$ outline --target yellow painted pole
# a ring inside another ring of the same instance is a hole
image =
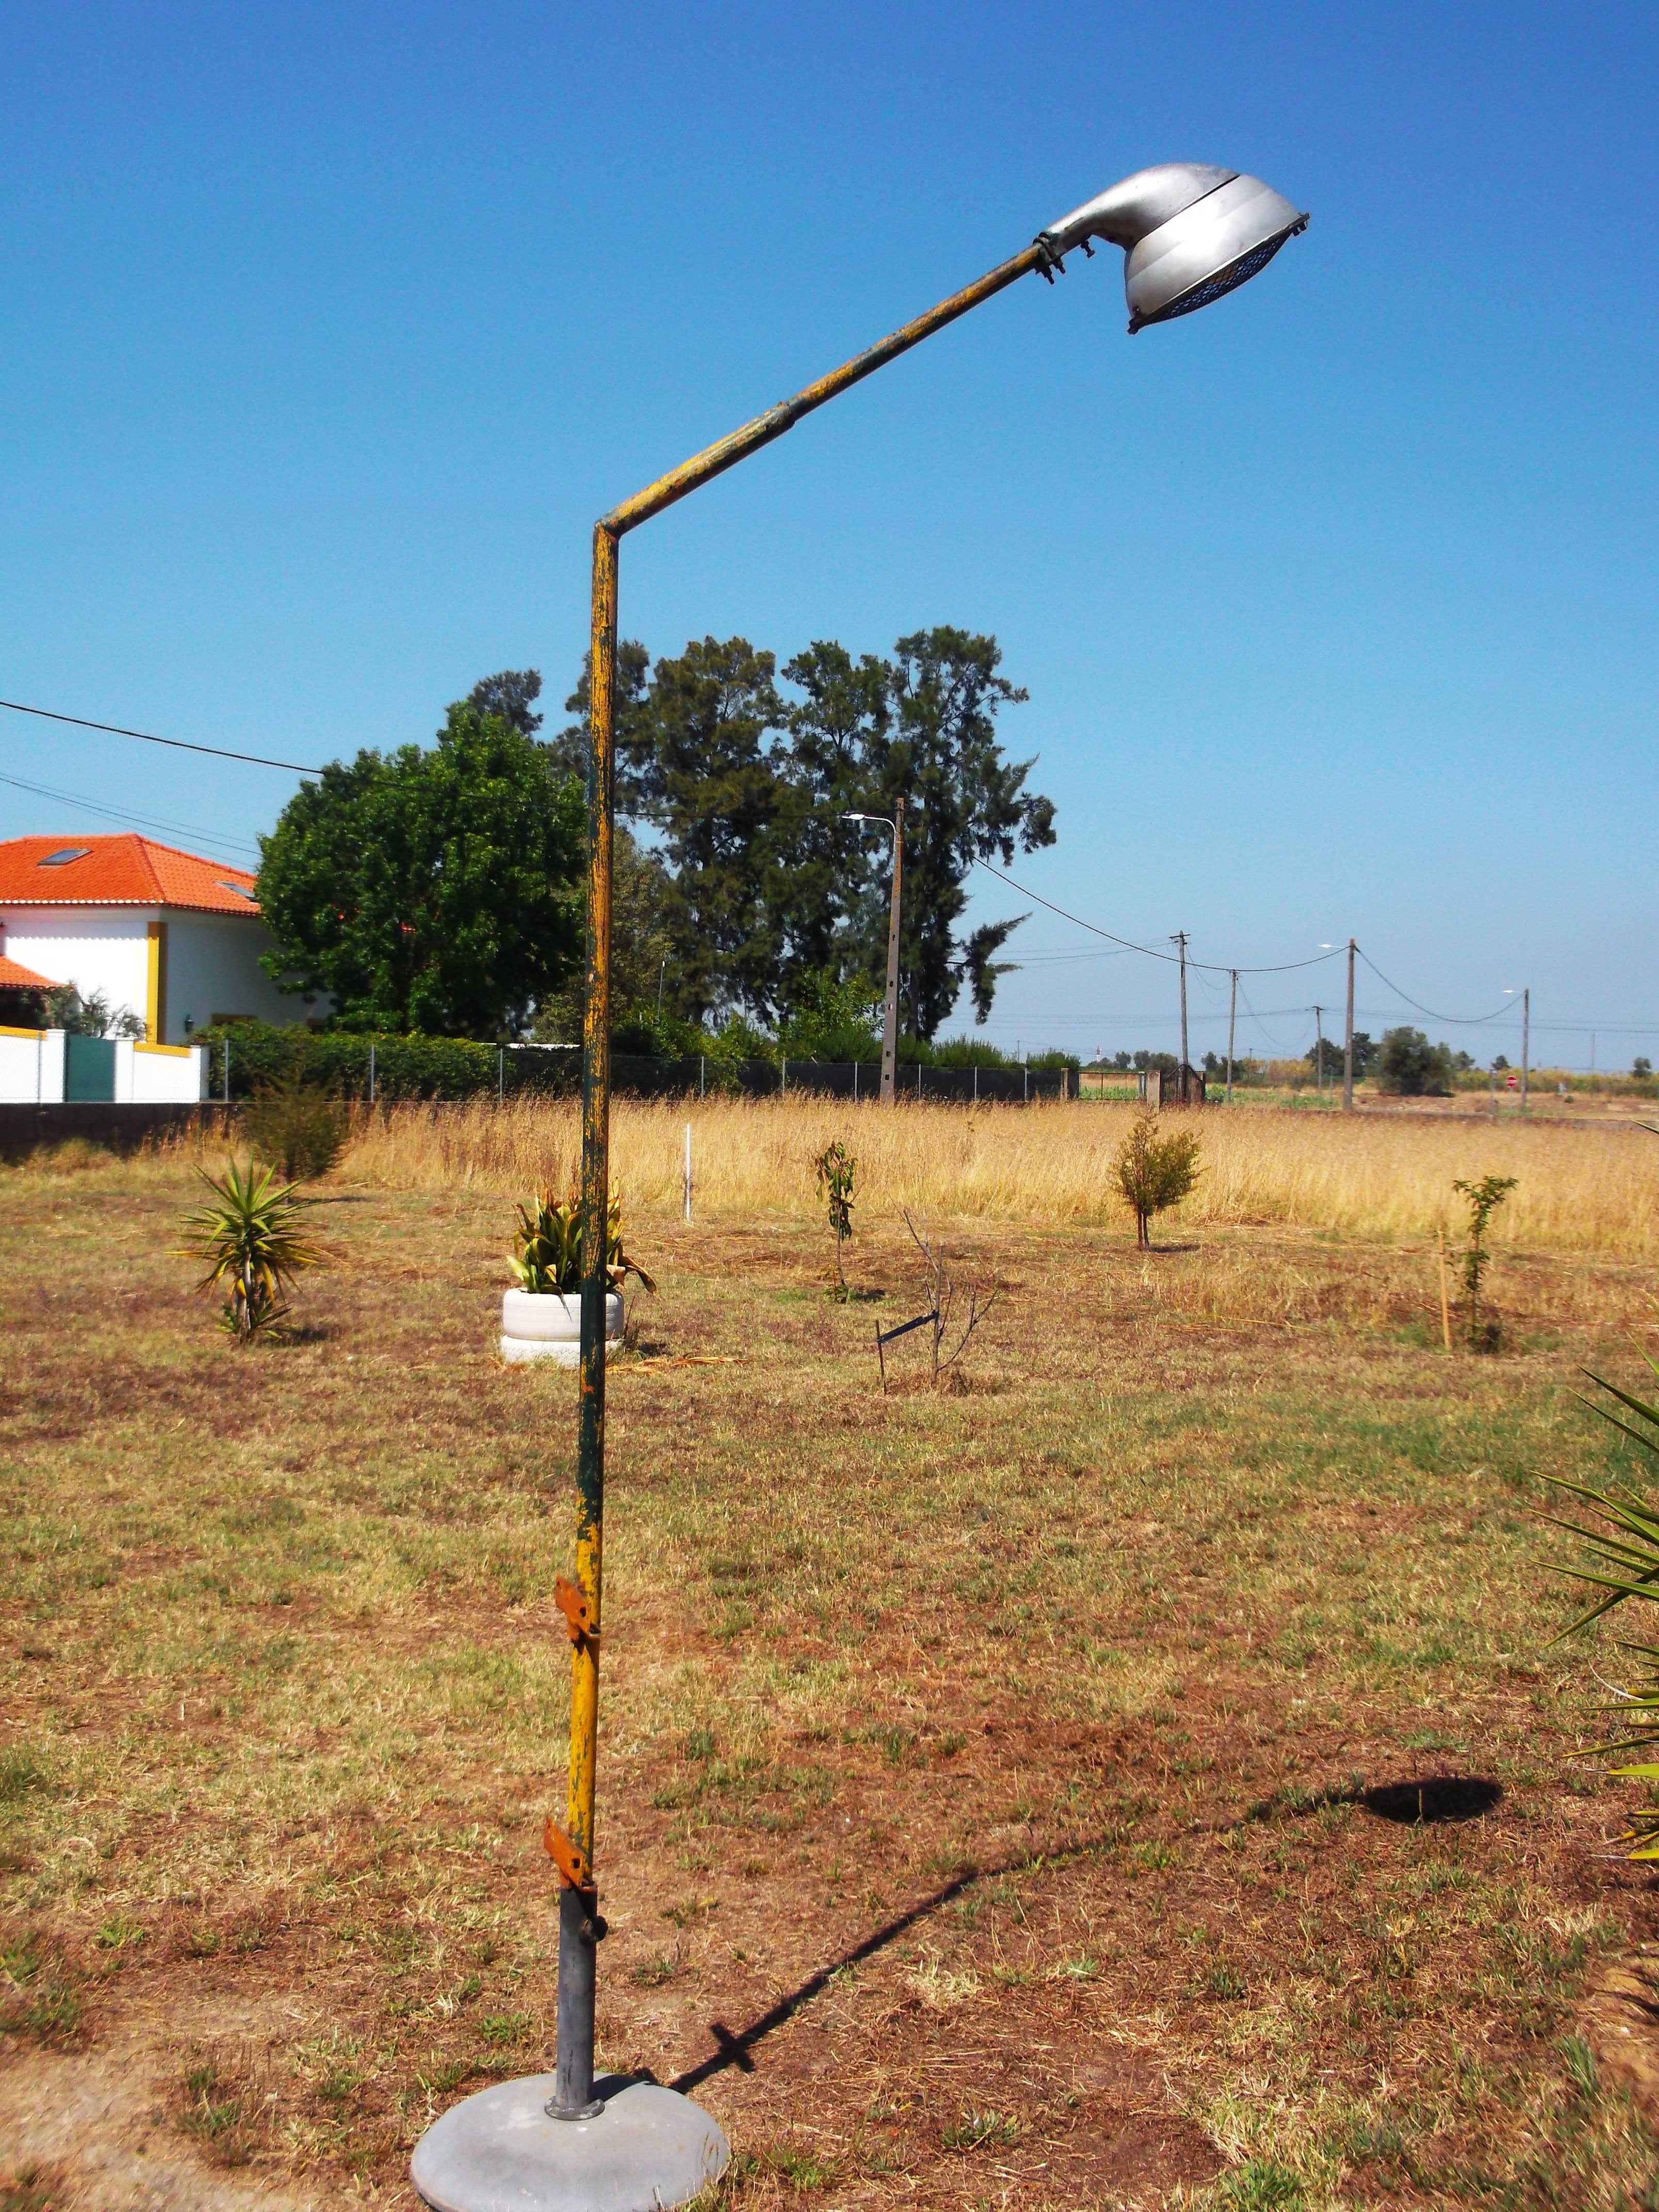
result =
[[[587,949],[583,1062],[581,1206],[583,1251],[577,1466],[576,1578],[555,1589],[573,1647],[568,1814],[564,1829],[549,1818],[544,1836],[561,1879],[556,2087],[549,2114],[570,2120],[590,2117],[601,2108],[593,2097],[596,1947],[605,1929],[598,1911],[594,1860],[604,1503],[605,1334],[608,1206],[615,684],[619,541],[624,533],[790,429],[799,419],[1028,273],[1048,270],[1046,250],[1034,245],[797,394],[705,449],[604,517],[595,527],[592,555],[588,801]]]
[[[557,1593],[573,1646],[567,1829],[549,1825],[545,1838],[562,1879],[554,2113],[573,2120],[597,2112],[593,2094],[596,1946],[603,1932],[593,1875],[603,1544],[605,1308],[608,1289],[609,1137],[615,669],[618,535],[602,523],[595,528],[592,555],[588,803],[587,958],[584,1026],[581,1204],[582,1259],[578,1439],[575,1585],[561,1584]]]

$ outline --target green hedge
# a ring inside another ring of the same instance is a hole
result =
[[[509,1091],[562,1091],[571,1088],[576,1055],[507,1051],[503,1060],[495,1045],[420,1035],[370,1035],[337,1030],[311,1032],[299,1027],[240,1021],[196,1030],[191,1041],[211,1048],[210,1091],[215,1098],[223,1096],[223,1051],[229,1042],[231,1098],[244,1100],[299,1072],[306,1082],[336,1097],[367,1100],[369,1094],[370,1051],[374,1051],[374,1089],[376,1100],[459,1099],[495,1091],[501,1080]]]

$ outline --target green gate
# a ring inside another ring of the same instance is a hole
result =
[[[64,1098],[70,1103],[113,1103],[115,1093],[115,1045],[112,1040],[70,1033],[65,1038]]]

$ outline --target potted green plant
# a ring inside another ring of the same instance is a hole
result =
[[[583,1263],[580,1200],[574,1191],[562,1196],[545,1188],[537,1194],[532,1207],[520,1206],[510,1264],[519,1286],[503,1293],[501,1352],[509,1364],[546,1359],[573,1368],[580,1363],[580,1291]],[[608,1342],[620,1340],[623,1327],[623,1283],[632,1273],[647,1291],[655,1289],[651,1277],[623,1249],[620,1194],[612,1193],[608,1207],[606,1235],[607,1291],[605,1334]]]

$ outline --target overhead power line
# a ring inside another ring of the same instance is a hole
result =
[[[975,865],[1061,918],[1113,944],[1171,964],[1181,965],[1181,956],[1124,939],[1065,909],[1018,883],[1012,877],[981,859]],[[1303,961],[1237,969],[1238,974],[1270,974],[1287,972],[1325,963],[1345,953],[1346,947],[1336,947]],[[1199,962],[1188,958],[1186,966],[1229,975],[1235,972],[1229,963]]]
[[[165,831],[171,836],[181,836],[224,849],[257,854],[259,848],[246,841],[222,836],[195,825],[186,824],[110,806],[16,777],[0,773],[0,783],[52,800],[56,804],[132,827]]]
[[[120,735],[167,747],[307,775],[321,775],[321,769],[201,744],[170,738],[0,698],[0,708],[105,732]]]
[[[1417,1000],[1387,977],[1363,950],[1356,947],[1358,955],[1385,986],[1412,1007],[1434,1019],[1455,1026],[1478,1026],[1495,1020],[1515,1009],[1507,1001],[1491,1012],[1479,1017],[1453,1017],[1430,1007]]]

